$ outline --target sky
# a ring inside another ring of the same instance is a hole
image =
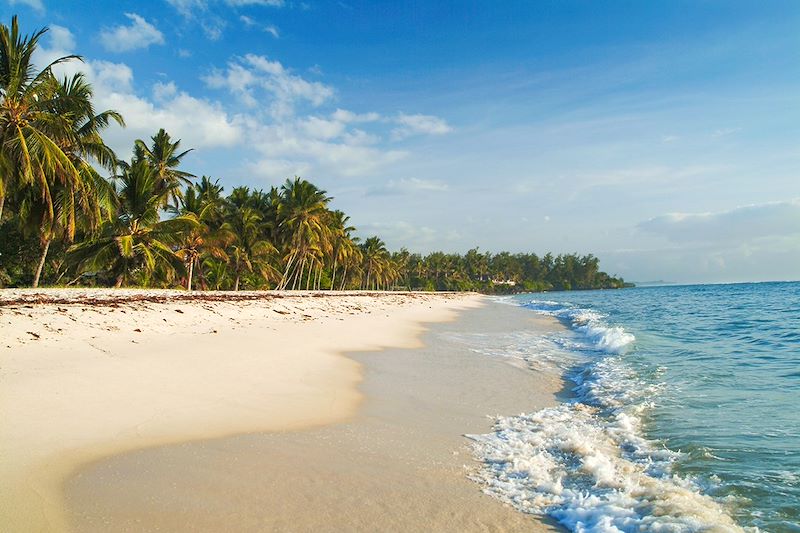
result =
[[[239,184],[266,190],[297,174],[333,195],[332,207],[346,211],[361,236],[380,235],[394,250],[464,252],[475,246],[484,251],[595,254],[604,270],[633,281],[722,282],[800,279],[800,1],[605,1],[535,0],[479,1],[163,0],[113,1],[0,0],[0,20],[7,25],[17,13],[24,33],[49,26],[36,59],[41,66],[65,54],[81,54],[85,62],[62,67],[62,74],[83,70],[94,85],[96,108],[121,111],[128,127],[107,129],[106,140],[120,156],[129,157],[134,138],[147,139],[162,127],[193,151],[185,158],[185,170],[219,179],[228,191]]]

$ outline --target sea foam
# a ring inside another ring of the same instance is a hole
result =
[[[584,362],[567,374],[576,384],[574,401],[529,414],[496,418],[493,433],[469,436],[482,466],[472,477],[483,485],[486,492],[524,512],[549,515],[574,532],[652,532],[743,531],[730,516],[724,504],[703,493],[700,481],[673,474],[673,465],[680,454],[646,438],[642,430],[643,420],[662,386],[658,380],[659,368],[646,378],[625,359],[636,338],[618,326],[609,325],[604,315],[591,310],[565,306],[553,301],[531,301],[524,306],[539,313],[556,317],[570,325],[571,334],[550,339],[564,348],[584,354]]]

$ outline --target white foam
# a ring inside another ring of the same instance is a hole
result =
[[[571,530],[579,532],[635,532],[646,531],[670,533],[705,531],[741,531],[721,503],[704,494],[694,480],[674,475],[672,466],[681,455],[645,438],[642,428],[643,420],[663,386],[658,380],[663,368],[644,373],[627,360],[635,338],[621,327],[607,325],[605,316],[591,310],[570,307],[551,301],[533,301],[524,305],[538,313],[559,317],[568,322],[575,334],[548,339],[563,350],[576,350],[589,358],[585,364],[568,376],[575,382],[576,401],[530,414],[497,418],[493,434],[468,436],[474,441],[474,449],[483,466],[473,477],[483,484],[486,492],[525,512],[551,515]]]
[[[608,353],[622,353],[628,349],[635,340],[635,336],[620,327],[607,325],[604,321],[604,316],[594,311],[566,306],[557,302],[544,300],[535,300],[525,304],[526,307],[538,313],[557,317],[568,321],[574,330],[583,336],[590,344],[584,348],[597,350]]]
[[[486,492],[524,512],[550,515],[574,532],[618,532],[651,531],[656,532],[741,531],[720,503],[701,493],[691,481],[671,474],[664,467],[664,453],[647,454],[642,447],[637,455],[627,456],[621,451],[624,442],[642,441],[638,434],[638,425],[629,417],[623,416],[610,424],[599,415],[596,409],[573,403],[545,409],[534,414],[497,418],[493,434],[471,436],[475,450],[485,466],[473,477],[483,484]]]

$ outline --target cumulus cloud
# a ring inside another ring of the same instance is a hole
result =
[[[66,50],[71,50],[75,48],[75,40],[70,30],[62,26],[51,24],[48,33],[52,47],[57,49]]]
[[[235,148],[236,152],[229,155],[237,167],[232,170],[273,182],[295,174],[310,178],[362,177],[369,178],[382,174],[408,156],[408,152],[392,148],[382,134],[388,138],[390,129],[397,125],[394,117],[388,118],[373,112],[357,112],[340,108],[316,111],[334,98],[334,89],[322,83],[306,80],[277,61],[251,54],[231,60],[225,68],[212,71],[205,79],[206,84],[223,90],[238,98],[200,98],[184,90],[171,80],[165,79],[145,87],[137,86],[134,71],[125,63],[87,59],[86,63],[72,62],[57,67],[59,76],[83,71],[94,86],[96,109],[116,109],[125,117],[127,128],[110,127],[105,136],[107,141],[122,157],[128,157],[134,138],[147,139],[163,126],[173,137],[182,139],[184,146],[195,148]],[[72,53],[76,41],[67,28],[61,28],[37,53],[37,64]],[[442,190],[443,184],[411,178],[389,182],[387,189],[399,193]],[[242,104],[251,107],[246,113],[237,114]]]
[[[436,180],[424,180],[416,178],[404,178],[397,180],[391,180],[381,186],[373,187],[367,191],[367,195],[373,196],[386,195],[403,195],[441,192],[449,190],[447,184]]]
[[[275,179],[275,168],[309,169],[313,170],[311,177],[318,175],[351,177],[373,175],[406,157],[407,153],[403,151],[387,149],[351,142],[348,133],[332,124],[326,124],[327,131],[313,131],[308,128],[322,126],[318,121],[305,118],[268,123],[260,123],[248,119],[248,138],[257,139],[251,146],[263,156],[249,165],[250,169],[255,175]]]
[[[121,156],[125,156],[131,149],[134,139],[151,137],[159,127],[164,127],[174,138],[182,138],[187,147],[212,147],[231,146],[241,138],[242,133],[235,117],[230,116],[218,103],[192,96],[178,88],[174,82],[168,81],[155,84],[152,88],[153,100],[136,93],[133,70],[127,64],[90,59],[83,63],[74,61],[56,66],[56,73],[60,76],[69,76],[77,72],[83,72],[94,87],[95,106],[98,110],[113,109],[120,112],[126,120],[127,128],[111,127],[106,132],[105,139]],[[47,64],[57,58],[74,53],[75,38],[67,28],[61,28],[59,32],[50,35],[49,41],[38,49],[35,59],[37,65]]]
[[[309,81],[289,71],[278,61],[273,61],[261,55],[248,54],[230,62],[225,70],[216,69],[203,79],[210,88],[226,89],[248,107],[256,107],[262,100],[255,95],[260,91],[260,96],[267,96],[271,102],[270,109],[273,116],[279,117],[292,115],[297,104],[304,103],[317,107],[334,97],[334,89],[320,82]]]
[[[738,243],[766,237],[779,237],[800,234],[800,198],[792,200],[744,206],[717,213],[672,213],[656,217],[643,222],[638,225],[640,229],[663,236],[674,242],[687,243],[695,242]]]
[[[148,22],[142,17],[134,13],[125,13],[125,15],[132,23],[127,26],[121,25],[101,31],[100,37],[101,44],[108,50],[114,52],[124,52],[142,48],[146,48],[154,44],[164,44],[164,38],[162,33],[154,26]]]
[[[399,125],[392,132],[393,138],[400,140],[415,135],[423,134],[430,135],[442,135],[453,131],[444,119],[432,115],[416,114],[411,115],[402,113],[393,120]]]

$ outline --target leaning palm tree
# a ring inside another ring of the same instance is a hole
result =
[[[144,159],[153,167],[157,181],[156,185],[158,194],[165,194],[165,204],[172,201],[176,206],[182,192],[182,188],[192,183],[190,178],[195,178],[193,174],[177,169],[183,159],[192,149],[179,152],[181,140],[173,142],[169,134],[162,127],[151,139],[152,143],[149,147],[143,140],[135,140],[135,148],[137,156]]]
[[[118,195],[119,210],[115,217],[103,223],[96,237],[73,246],[68,251],[68,262],[80,272],[93,271],[105,271],[114,278],[116,288],[138,276],[148,279],[157,268],[169,273],[182,272],[184,268],[183,261],[172,251],[179,243],[182,235],[196,227],[198,223],[194,216],[179,216],[161,222],[159,215],[166,191],[158,192],[158,179],[153,169],[141,159],[128,166],[119,178],[120,188]]]
[[[17,19],[14,15],[10,27],[0,24],[0,220],[9,193],[24,187],[32,187],[41,198],[48,212],[52,212],[53,197],[50,188],[53,176],[58,174],[63,182],[80,181],[79,172],[58,145],[52,136],[53,132],[62,132],[64,125],[60,116],[51,112],[51,102],[47,87],[52,77],[51,69],[54,65],[75,59],[81,60],[79,56],[71,55],[58,58],[39,71],[33,65],[32,58],[40,39],[48,30],[43,28],[28,36],[21,36]]]
[[[42,253],[34,275],[33,288],[38,286],[50,245],[54,238],[61,238],[68,243],[73,242],[78,224],[87,232],[94,231],[103,219],[108,217],[113,208],[113,190],[109,182],[100,176],[95,167],[103,167],[112,171],[118,163],[115,154],[104,142],[100,134],[113,121],[124,127],[124,121],[119,113],[112,110],[95,113],[92,103],[93,92],[83,73],[58,81],[52,76],[47,83],[48,90],[42,92],[51,106],[50,112],[61,117],[63,131],[54,131],[53,136],[62,152],[67,156],[79,173],[79,180],[66,179],[58,173],[47,178],[52,199],[52,208],[48,208],[38,195],[29,190],[24,196],[28,203],[21,206],[28,226],[36,226],[42,245]]]

